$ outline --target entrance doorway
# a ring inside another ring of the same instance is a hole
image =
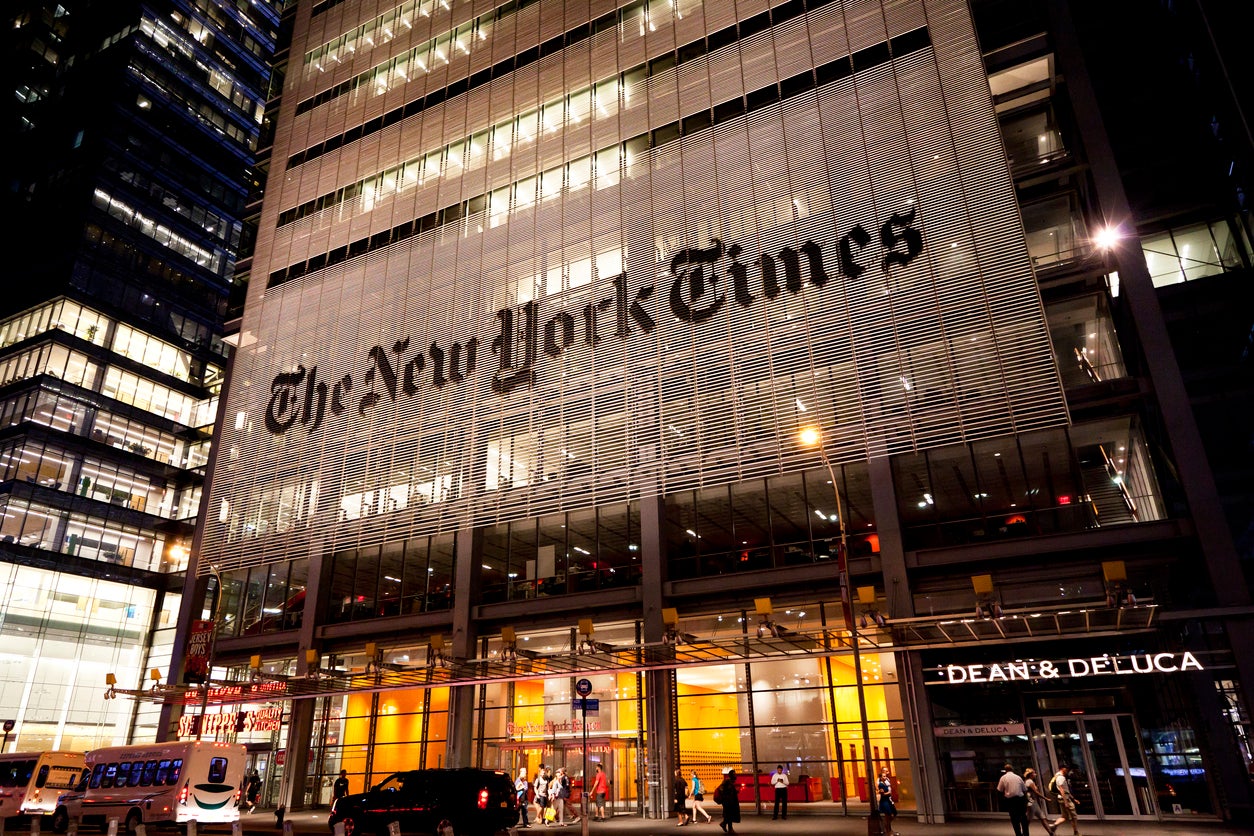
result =
[[[274,801],[282,774],[282,766],[278,764],[270,749],[251,749],[247,751],[245,776],[249,775],[255,769],[261,777],[262,783],[258,804],[258,808],[274,806]]]
[[[596,763],[600,763],[606,771],[609,788],[606,810],[608,816],[619,814],[641,815],[644,811],[638,778],[637,743],[636,738],[620,738],[599,737],[588,739],[588,754],[587,767],[590,776],[594,772]],[[579,806],[583,785],[583,746],[580,740],[564,739],[503,744],[497,747],[496,768],[507,771],[512,778],[520,767],[528,768],[528,780],[534,779],[534,769],[541,762],[552,768],[565,766],[573,782],[572,804]]]
[[[1071,767],[1068,776],[1081,818],[1112,819],[1157,819],[1158,813],[1133,718],[1126,714],[1086,715],[1036,718],[1030,721],[1035,758],[1044,783],[1048,783],[1061,764]]]

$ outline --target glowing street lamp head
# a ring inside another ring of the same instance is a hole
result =
[[[800,432],[798,437],[801,444],[808,447],[812,447],[818,445],[821,441],[822,437],[819,429],[815,427],[804,427]]]
[[[1114,248],[1120,240],[1121,235],[1117,227],[1111,226],[1105,226],[1094,237],[1094,243],[1099,250],[1108,251]]]

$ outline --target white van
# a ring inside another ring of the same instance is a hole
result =
[[[42,752],[0,754],[0,820],[21,815],[44,815],[53,813],[59,795],[77,785],[84,772],[84,754],[71,752],[46,751]]]
[[[63,794],[54,811],[52,823],[55,832],[64,833],[73,819],[106,827],[109,818],[124,822],[127,833],[134,833],[139,824],[182,824],[192,820],[202,823],[224,823],[237,821],[240,815],[236,804],[245,769],[246,750],[244,745],[206,741],[193,741],[135,745],[95,749],[86,754],[87,777],[77,791]]]

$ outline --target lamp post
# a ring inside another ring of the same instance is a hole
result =
[[[880,818],[873,772],[874,768],[870,753],[870,736],[863,682],[859,637],[852,611],[849,574],[847,562],[847,533],[839,483],[825,448],[820,430],[814,427],[806,427],[799,433],[799,439],[803,446],[814,447],[827,471],[833,487],[840,540],[837,555],[837,563],[843,616],[846,628],[851,632],[853,656],[863,749],[863,763],[870,806],[868,822],[868,834],[880,834]]]
[[[211,615],[212,626],[209,641],[207,656],[207,663],[204,682],[201,684],[202,690],[199,721],[197,725],[196,741],[202,740],[206,719],[214,658],[216,651],[216,636],[218,628],[218,618],[223,591],[221,575],[215,565],[210,564],[208,568],[215,583],[214,603]]]

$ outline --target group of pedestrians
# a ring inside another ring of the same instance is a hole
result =
[[[1044,791],[1039,785],[1037,773],[1031,768],[1026,769],[1021,777],[1016,773],[1012,764],[1006,763],[996,788],[1003,796],[1015,836],[1028,836],[1030,817],[1036,817],[1050,836],[1054,836],[1061,824],[1069,822],[1072,828],[1072,836],[1080,836],[1076,808],[1077,803],[1072,793],[1067,766],[1061,766]],[[1060,808],[1060,815],[1051,821],[1047,807],[1049,791],[1054,794]]]
[[[528,795],[533,794],[536,807],[535,819],[537,823],[546,826],[563,826],[580,822],[580,816],[570,801],[572,785],[565,767],[559,767],[555,772],[551,767],[541,764],[534,778],[530,781],[525,767],[520,768],[514,783],[520,817],[519,828],[530,828],[529,812],[531,802]],[[593,804],[592,821],[606,821],[605,809],[608,793],[608,781],[603,765],[598,763],[590,790]]]

